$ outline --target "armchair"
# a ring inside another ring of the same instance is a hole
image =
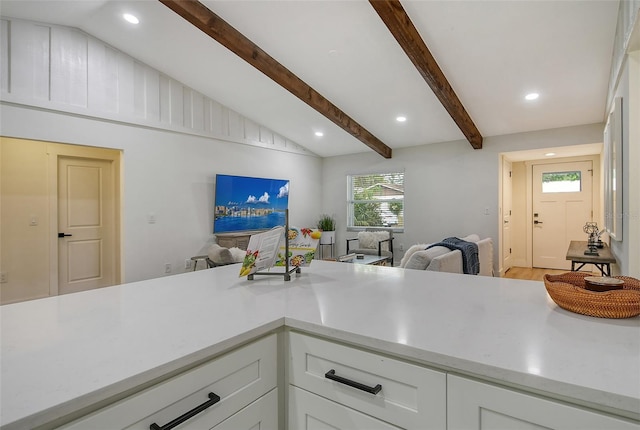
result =
[[[393,238],[393,229],[377,229],[375,230],[367,230],[358,232],[358,238],[347,239],[346,254],[355,253],[381,256],[386,256],[392,267],[394,263]]]

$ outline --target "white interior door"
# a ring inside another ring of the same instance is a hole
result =
[[[507,271],[512,265],[512,246],[511,242],[512,238],[511,231],[512,201],[512,162],[503,159],[502,174],[502,250],[502,267],[503,271]]]
[[[115,249],[115,215],[114,210],[115,186],[113,161],[106,160],[59,156],[58,161],[58,282],[59,294],[63,294],[114,285],[116,280]]]
[[[532,234],[533,242],[533,267],[570,270],[570,262],[566,260],[566,253],[571,240],[586,240],[588,236],[582,231],[585,223],[592,220],[593,216],[592,173],[593,166],[591,161],[573,162],[533,165],[533,230]]]

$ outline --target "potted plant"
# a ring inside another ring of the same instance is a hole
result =
[[[330,244],[335,243],[335,219],[331,216],[323,213],[320,217],[317,223],[317,228],[323,232],[320,239],[320,244]]]

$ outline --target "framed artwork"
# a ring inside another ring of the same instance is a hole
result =
[[[623,226],[622,221],[622,159],[623,155],[622,150],[623,128],[623,106],[621,97],[616,97],[608,117],[604,132],[605,157],[604,164],[605,175],[604,179],[605,215],[605,227],[612,239],[618,241],[622,241],[622,230]]]

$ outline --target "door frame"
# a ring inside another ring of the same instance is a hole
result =
[[[525,161],[526,179],[526,211],[525,215],[527,243],[526,250],[526,261],[527,267],[533,267],[533,165],[554,164],[567,162],[588,161],[592,161],[593,174],[592,189],[592,199],[593,221],[597,222],[599,228],[604,229],[603,204],[603,187],[602,166],[603,158],[601,154],[595,155],[572,157],[563,157]],[[588,236],[585,233],[585,242]],[[608,237],[602,239],[608,241]]]
[[[504,240],[504,220],[506,208],[505,207],[505,192],[504,185],[505,171],[508,163],[509,172],[509,176],[512,182],[512,162],[506,155],[500,154],[500,169],[499,192],[499,199],[500,201],[498,215],[498,221],[499,225],[498,230],[498,239],[499,243],[498,250],[498,258],[500,259],[498,268],[501,278],[513,265],[513,256],[510,257],[510,263],[509,267],[505,267],[504,262],[507,251],[504,247],[503,238]],[[512,209],[513,207],[513,187],[511,184],[511,195],[509,197]],[[510,214],[510,228],[512,228],[513,222]],[[510,234],[512,241],[513,235],[512,230]]]
[[[49,215],[50,235],[51,239],[49,245],[50,249],[49,274],[49,294],[53,296],[59,294],[58,277],[58,240],[57,236],[58,228],[58,160],[60,156],[107,160],[113,162],[114,186],[114,229],[115,233],[114,244],[115,285],[123,283],[122,244],[122,183],[122,154],[121,150],[67,144],[47,143],[49,189]]]

